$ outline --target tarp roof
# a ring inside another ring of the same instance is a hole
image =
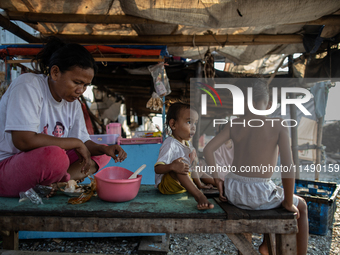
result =
[[[340,32],[339,19],[340,0],[308,0],[260,0],[256,1],[248,0],[237,1],[223,0],[176,0],[172,1],[162,0],[151,1],[147,0],[75,0],[71,1],[63,0],[48,1],[42,0],[1,0],[0,8],[4,9],[8,18],[13,21],[18,20],[24,21],[44,35],[56,35],[67,40],[82,43],[107,44],[156,44],[167,45],[169,53],[176,56],[191,58],[201,58],[209,47],[221,56],[225,57],[231,61],[240,64],[248,64],[269,54],[289,54],[306,51],[303,45],[303,38],[307,34],[318,34],[320,25],[326,25],[321,36],[328,38],[333,37]]]

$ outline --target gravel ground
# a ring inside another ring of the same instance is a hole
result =
[[[19,246],[19,250],[32,251],[63,252],[74,253],[87,253],[110,254],[136,254],[141,237],[113,237],[111,238],[96,238],[74,239],[48,239],[26,240],[20,240]],[[170,236],[170,249],[167,255],[176,254],[227,254],[234,255],[238,254],[236,249],[226,234],[175,234]],[[337,203],[337,209],[335,213],[333,227],[325,236],[319,235],[309,235],[308,254],[313,255],[335,255],[340,254],[340,196],[338,196]],[[330,181],[340,183],[340,173],[320,174],[320,181]],[[254,233],[252,241],[256,248],[261,244],[261,235]],[[308,173],[301,173],[299,179],[310,180],[314,180],[314,174]],[[0,238],[0,249],[2,249],[2,241]]]

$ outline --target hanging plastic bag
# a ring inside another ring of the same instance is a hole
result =
[[[146,109],[147,108],[157,111],[162,109],[163,108],[163,104],[162,100],[158,95],[157,93],[153,92],[152,96],[149,100],[146,105]]]
[[[33,188],[30,188],[30,189],[24,192],[20,192],[19,195],[20,197],[19,202],[22,202],[28,199],[33,203],[38,204],[43,204],[41,197],[35,192]]]
[[[165,68],[164,67],[164,62],[161,62],[157,64],[152,66],[149,66],[148,69],[150,72],[153,78],[154,86],[156,93],[161,97],[165,96],[171,93],[171,91],[169,81],[167,77]]]

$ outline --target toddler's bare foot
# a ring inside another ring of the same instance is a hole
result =
[[[263,255],[269,255],[268,247],[266,242],[264,239],[263,243],[259,246],[259,252]]]
[[[212,209],[214,208],[214,205],[210,203],[206,197],[203,194],[201,195],[197,198],[196,199],[197,203],[198,201],[197,208],[197,209],[201,210]]]

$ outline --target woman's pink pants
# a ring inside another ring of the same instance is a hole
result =
[[[70,175],[66,172],[71,164],[78,160],[78,157],[74,150],[66,151],[57,146],[48,146],[25,152],[21,152],[6,159],[0,162],[0,196],[5,197],[18,197],[20,192],[24,192],[31,188],[35,187],[38,184],[46,186],[57,182],[66,182],[70,179]],[[94,156],[90,158],[96,162],[100,169],[102,168],[110,161],[111,157],[104,155],[99,156]]]

